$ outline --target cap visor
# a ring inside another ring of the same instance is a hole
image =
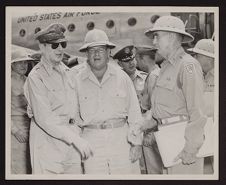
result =
[[[67,39],[63,38],[61,39],[50,41],[47,42],[49,43],[54,43],[67,42]]]

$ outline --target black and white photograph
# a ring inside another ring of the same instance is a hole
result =
[[[219,174],[219,22],[219,7],[142,6],[138,7],[119,6],[9,6],[6,9],[6,74],[6,107],[5,136],[6,148],[5,173],[8,180],[32,179],[37,180],[93,180],[97,179],[106,180],[219,180]]]

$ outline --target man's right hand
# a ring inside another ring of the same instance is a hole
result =
[[[73,146],[78,149],[81,155],[82,160],[86,160],[91,156],[93,156],[93,150],[89,143],[87,141],[80,137],[77,137],[73,143],[72,141]]]
[[[14,133],[13,134],[20,143],[26,143],[28,141],[28,137],[26,133],[27,132],[21,131],[23,130],[19,130]]]

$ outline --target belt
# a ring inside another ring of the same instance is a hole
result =
[[[159,125],[163,125],[161,126],[166,125],[173,124],[181,122],[188,121],[188,117],[184,115],[178,115],[180,116],[176,116],[167,118],[159,119],[161,118],[156,118],[152,116],[152,117],[158,124]]]
[[[61,116],[63,117],[61,117],[60,115],[60,121],[64,124],[68,124],[72,125],[76,124],[76,120],[74,118],[66,117]]]
[[[146,129],[144,132],[144,135],[146,135],[152,132],[154,132],[158,131],[158,126],[154,126],[156,127]]]
[[[126,119],[117,119],[113,120],[109,120],[102,122],[98,124],[94,124],[88,125],[83,126],[83,128],[94,129],[110,129],[122,127],[125,125],[126,121]]]

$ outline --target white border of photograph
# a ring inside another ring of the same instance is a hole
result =
[[[6,25],[5,29],[6,37],[6,41],[5,45],[6,49],[6,74],[6,119],[6,131],[5,129],[6,137],[6,144],[5,155],[6,153],[5,167],[6,179],[40,179],[45,180],[49,179],[56,180],[89,180],[93,179],[110,180],[112,179],[117,180],[130,180],[134,179],[143,180],[211,180],[215,180],[219,179],[219,120],[219,109],[218,111],[219,103],[219,7],[188,7],[170,6],[166,7],[146,6],[123,6],[125,7],[115,6],[113,7],[109,6],[105,7],[101,6],[90,7],[74,6],[67,7],[55,6],[25,6],[27,7],[19,6],[7,6],[6,9]],[[155,13],[153,12],[201,12],[213,12],[214,14],[215,45],[215,86],[214,93],[215,91],[214,100],[214,119],[216,126],[214,147],[215,145],[214,162],[214,173],[209,175],[208,174],[202,175],[135,175],[68,175],[64,174],[60,175],[15,175],[10,173],[10,161],[11,151],[10,147],[11,139],[11,129],[10,125],[11,119],[10,117],[11,113],[11,62],[10,64],[11,56],[11,49],[12,27],[12,18],[16,15],[25,15],[37,13],[41,13],[58,12],[56,11],[69,12],[107,12],[111,13],[128,12],[134,13],[147,12]]]

